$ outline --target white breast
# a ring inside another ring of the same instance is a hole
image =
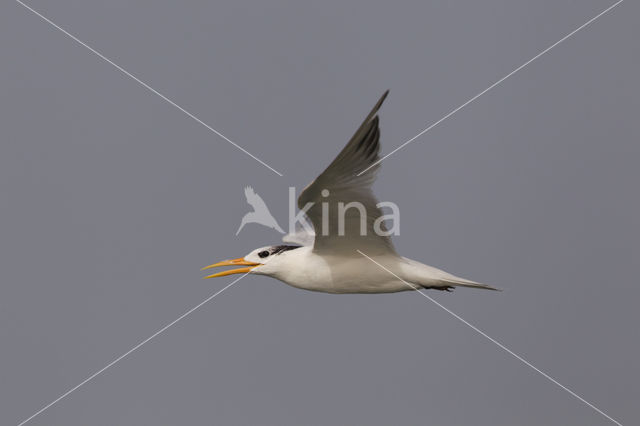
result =
[[[313,252],[311,247],[303,247],[280,254],[264,267],[256,268],[255,273],[268,275],[278,279],[292,286],[308,290],[335,293],[379,293],[403,291],[412,289],[388,272],[359,254],[355,256],[333,256],[319,255]],[[393,256],[385,256],[375,260],[396,273],[402,273],[400,263],[404,263],[403,259]]]

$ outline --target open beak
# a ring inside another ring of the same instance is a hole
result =
[[[242,258],[235,259],[227,260],[212,264],[207,266],[201,269],[202,271],[213,268],[217,267],[226,266],[231,266],[244,265],[249,267],[233,269],[217,273],[203,277],[205,279],[225,276],[234,274],[247,273],[257,266],[261,265],[260,263],[256,263],[247,261]]]

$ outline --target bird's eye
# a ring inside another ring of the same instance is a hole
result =
[[[258,255],[260,258],[264,258],[268,256],[269,256],[269,252],[265,250],[260,252],[259,251]]]

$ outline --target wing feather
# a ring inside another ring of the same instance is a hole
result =
[[[371,188],[380,165],[375,163],[379,160],[380,138],[378,111],[387,95],[387,90],[379,100],[350,140],[329,166],[309,185],[303,190],[298,199],[298,207],[302,209],[309,203],[313,204],[307,211],[307,215],[313,224],[315,232],[314,251],[320,252],[324,251],[339,252],[357,255],[357,249],[370,253],[396,253],[389,237],[379,235],[375,232],[374,223],[382,214]],[[361,212],[355,208],[344,209],[350,202],[359,202],[366,212],[365,233],[361,232]],[[323,204],[326,204],[325,210],[328,214],[328,220],[323,220]],[[339,226],[341,217],[345,217],[343,229]],[[323,196],[323,190],[329,190],[329,196]],[[358,176],[358,172],[367,171]]]

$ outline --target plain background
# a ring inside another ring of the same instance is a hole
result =
[[[383,152],[391,150],[612,4],[608,1],[515,1],[343,2],[136,1],[32,0],[29,4],[280,171],[280,178],[15,2],[0,4],[0,134],[0,273],[0,423],[18,423],[234,279],[201,280],[201,266],[280,241],[278,232],[250,224],[235,238],[240,218],[248,209],[242,187],[252,184],[284,227],[287,216],[287,186],[303,187],[333,159],[385,88],[392,91],[381,112]],[[387,160],[375,188],[380,199],[397,202],[401,210],[401,235],[394,240],[400,253],[466,277],[506,289],[501,293],[467,290],[429,294],[627,426],[638,422],[640,335],[638,267],[640,224],[638,4],[628,0]],[[419,295],[327,295],[301,291],[265,277],[248,277],[31,421],[31,425],[608,425],[609,421]]]

